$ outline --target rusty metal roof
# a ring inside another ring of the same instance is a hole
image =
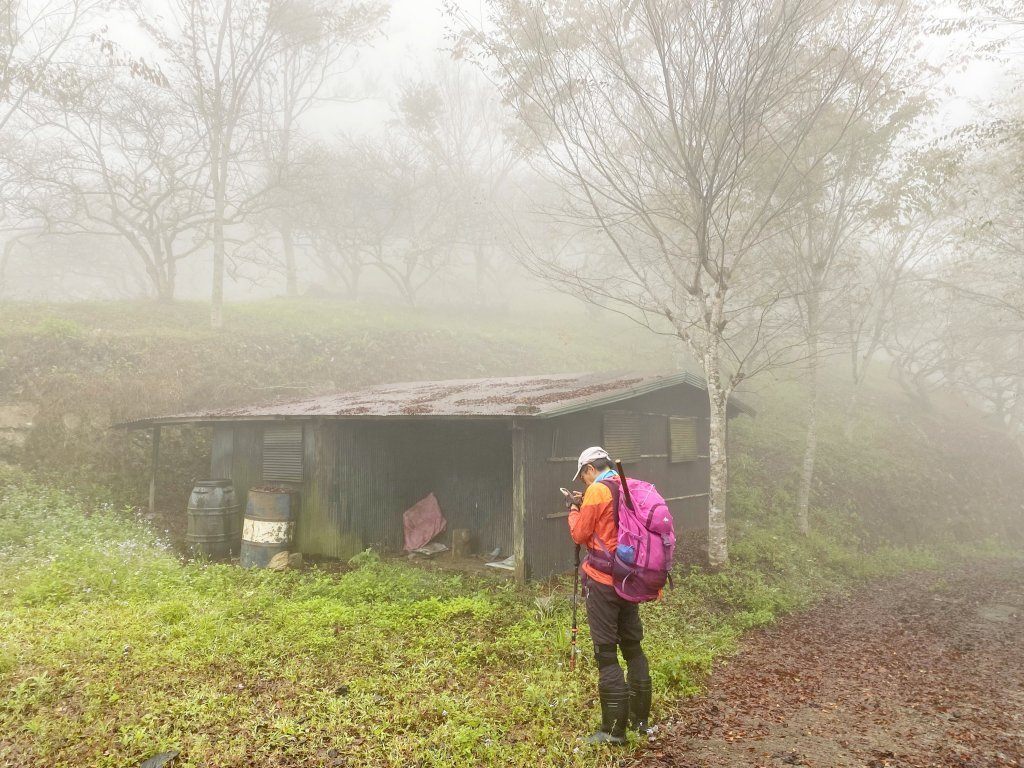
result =
[[[260,420],[328,418],[544,418],[611,403],[666,387],[684,384],[701,389],[706,389],[704,379],[687,371],[664,374],[645,374],[614,372],[412,382],[383,384],[361,389],[269,404],[202,411],[134,420],[116,426],[138,428],[162,424]]]

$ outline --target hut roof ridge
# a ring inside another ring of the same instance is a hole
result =
[[[382,383],[366,387],[256,405],[214,409],[136,419],[115,426],[141,428],[163,424],[256,420],[338,418],[544,418],[611,403],[663,388],[682,384],[706,390],[704,376],[686,370],[661,373],[614,371]]]

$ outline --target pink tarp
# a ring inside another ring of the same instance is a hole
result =
[[[446,521],[441,512],[439,504],[434,494],[432,492],[403,513],[403,524],[405,541],[404,549],[410,552],[424,546],[446,528]]]

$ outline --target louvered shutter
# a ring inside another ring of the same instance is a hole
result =
[[[265,427],[263,434],[263,480],[301,483],[303,479],[303,432],[301,424],[284,424]]]
[[[670,461],[674,463],[693,461],[698,458],[697,432],[696,418],[670,417]]]
[[[625,463],[639,461],[641,456],[641,420],[639,414],[625,411],[609,411],[604,414],[603,427],[603,446],[613,460],[619,460]]]

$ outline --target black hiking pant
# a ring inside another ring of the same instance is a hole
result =
[[[625,600],[618,596],[614,588],[591,579],[587,579],[586,596],[587,618],[599,671],[599,689],[608,692],[627,692],[627,686],[649,680],[649,663],[641,647],[643,628],[637,604]],[[621,648],[627,667],[627,678],[623,673],[618,661],[618,648]]]

